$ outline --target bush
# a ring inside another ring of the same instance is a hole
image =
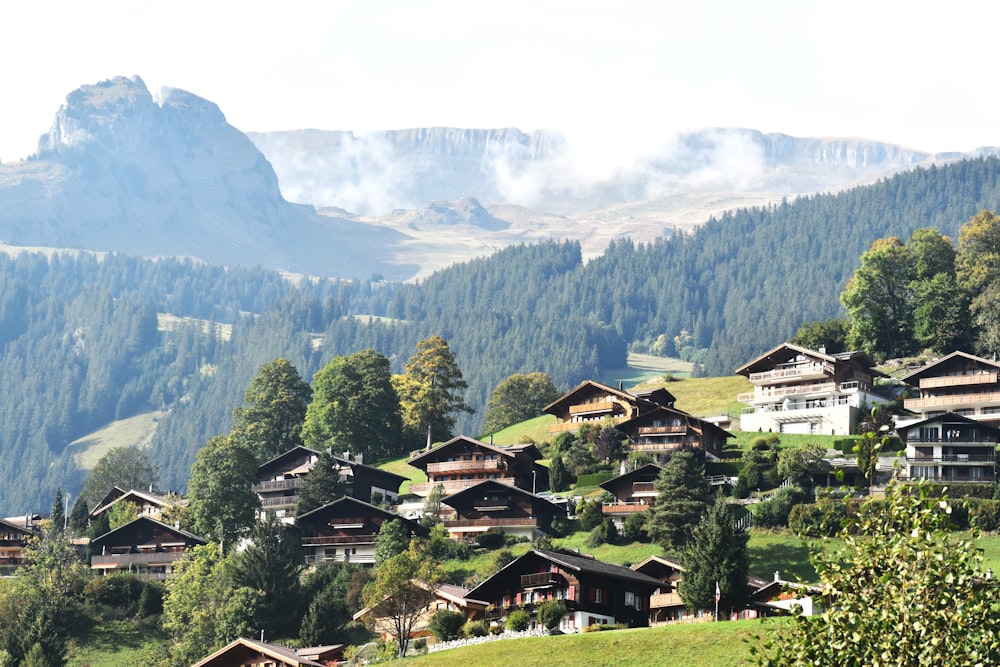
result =
[[[427,642],[426,638],[421,637],[416,639],[413,643],[413,649],[419,652],[424,650],[427,646]]]
[[[471,621],[463,627],[463,635],[470,638],[475,637],[482,637],[488,635],[488,629],[483,621]]]
[[[506,621],[506,628],[513,632],[522,632],[528,629],[531,618],[528,612],[519,609],[511,612]]]
[[[754,525],[763,528],[778,528],[788,525],[789,515],[793,506],[806,501],[806,494],[796,486],[790,486],[781,489],[769,499],[758,504],[754,512]]]
[[[601,524],[604,518],[601,503],[596,501],[583,502],[578,511],[578,516],[580,523],[582,529],[588,531],[592,530]]]
[[[801,536],[814,537],[830,537],[838,533],[851,515],[855,514],[858,506],[857,502],[832,500],[808,504],[799,504],[792,507],[787,520],[789,529]]]
[[[550,633],[557,628],[562,618],[567,613],[567,609],[564,603],[560,600],[548,600],[539,605],[537,613],[539,621]]]
[[[465,620],[464,615],[460,612],[443,609],[436,612],[432,617],[429,624],[429,629],[439,641],[443,642],[456,639],[460,636]]]
[[[505,534],[500,528],[490,528],[489,530],[476,536],[475,540],[478,546],[488,549],[495,549],[504,546],[505,542]]]
[[[650,540],[645,530],[645,524],[648,513],[644,512],[636,512],[629,515],[624,524],[623,529],[623,536],[630,541],[639,541],[646,542]]]
[[[980,530],[988,532],[993,532],[1000,531],[1000,503],[996,500],[977,500],[975,501],[968,501],[970,520]]]
[[[618,536],[618,532],[614,522],[610,519],[604,519],[600,524],[591,531],[586,540],[587,547],[596,547],[605,544],[614,544],[617,540]]]

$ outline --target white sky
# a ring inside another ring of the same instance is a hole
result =
[[[613,160],[616,152],[632,152],[679,129],[717,126],[750,128],[799,136],[864,137],[930,151],[961,150],[1000,145],[1000,88],[994,75],[997,49],[993,35],[1000,22],[1000,3],[982,1],[920,2],[772,0],[608,2],[533,0],[379,0],[141,2],[118,0],[84,1],[4,2],[0,30],[0,160],[11,161],[31,153],[68,93],[79,86],[119,75],[140,75],[152,90],[162,85],[182,88],[217,103],[231,124],[246,132],[307,128],[361,130],[437,126],[563,130],[572,137],[589,139],[595,156]]]

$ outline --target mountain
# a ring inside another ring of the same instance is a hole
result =
[[[331,216],[319,216],[312,207],[291,204],[281,196],[276,175],[267,160],[243,134],[229,124],[217,105],[180,89],[165,89],[155,98],[140,78],[119,77],[73,91],[59,110],[49,133],[40,138],[37,152],[28,160],[0,165],[0,238],[11,244],[122,252],[145,256],[184,256],[226,265],[255,265],[299,273],[361,277],[380,270],[409,271],[392,265],[383,249],[401,239],[397,232]]]

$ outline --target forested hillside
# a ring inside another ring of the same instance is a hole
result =
[[[0,257],[0,455],[17,474],[0,487],[0,515],[47,509],[58,484],[74,495],[80,479],[66,444],[111,421],[153,409],[167,409],[151,447],[162,487],[183,490],[194,453],[212,435],[229,432],[232,412],[259,366],[277,357],[288,357],[306,380],[333,356],[373,348],[387,356],[398,374],[420,340],[435,334],[447,339],[469,384],[465,399],[478,413],[459,420],[457,431],[477,435],[491,389],[508,374],[535,371],[549,372],[561,390],[623,364],[628,348],[684,354],[702,362],[705,375],[727,375],[746,360],[792,335],[801,323],[839,314],[839,294],[872,240],[892,233],[907,238],[914,228],[934,226],[953,237],[962,223],[980,210],[1000,208],[1000,160],[984,159],[913,172],[849,192],[804,198],[770,208],[742,211],[708,223],[694,233],[643,245],[620,239],[599,258],[583,264],[578,243],[549,243],[508,248],[492,256],[438,272],[419,285],[323,281],[295,285],[268,271],[225,269],[174,260],[149,261],[116,256],[75,255]],[[156,327],[157,313],[201,320],[170,328]],[[212,323],[232,324],[231,334],[222,337]]]

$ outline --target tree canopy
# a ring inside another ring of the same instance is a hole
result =
[[[656,503],[648,512],[645,528],[651,539],[661,545],[667,554],[680,555],[690,540],[695,527],[700,521],[707,508],[710,497],[709,483],[704,474],[704,462],[691,450],[676,450],[663,468],[653,485],[657,493]]]
[[[244,405],[233,411],[234,423],[231,436],[254,454],[259,464],[267,461],[303,443],[301,433],[306,414],[312,395],[312,390],[288,359],[280,358],[261,366],[244,395]]]
[[[252,488],[256,480],[257,460],[252,452],[228,436],[216,436],[208,441],[199,451],[192,466],[189,487],[189,505],[195,528],[198,533],[222,543],[226,549],[234,548],[237,537],[254,523],[259,500]]]
[[[687,606],[693,609],[712,609],[715,602],[716,585],[721,596],[719,610],[743,609],[750,599],[750,590],[747,583],[750,562],[748,546],[749,534],[736,527],[736,512],[746,512],[741,507],[729,504],[722,495],[718,494],[701,520],[693,530],[692,538],[682,554],[686,569],[680,591],[681,596]]]
[[[473,413],[474,409],[465,403],[462,392],[467,386],[456,360],[446,341],[439,336],[432,336],[417,343],[416,353],[407,361],[404,375],[396,379],[396,386],[403,411],[404,424],[411,430],[414,438],[425,432],[429,441],[440,441],[450,439],[455,422],[454,413],[461,412]]]
[[[147,451],[136,445],[112,448],[98,460],[84,484],[81,493],[89,510],[93,510],[101,499],[116,486],[125,490],[133,489],[146,490],[157,481],[157,473],[148,456]]]
[[[559,398],[561,394],[556,388],[551,377],[547,373],[539,372],[513,374],[504,379],[496,386],[490,399],[482,428],[485,433],[493,433],[507,427],[541,415],[544,407]]]

